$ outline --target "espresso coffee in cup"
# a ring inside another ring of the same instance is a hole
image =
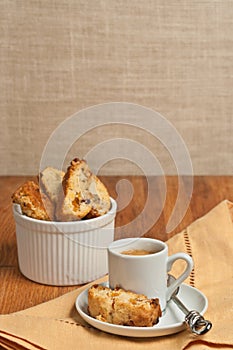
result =
[[[137,293],[146,295],[149,298],[159,298],[160,305],[163,312],[166,308],[166,304],[177,287],[181,285],[184,280],[188,277],[193,267],[193,260],[188,254],[180,252],[170,256],[168,256],[168,249],[167,244],[159,240],[147,238],[127,238],[112,242],[108,247],[108,256],[109,284],[112,289],[119,287]],[[173,263],[180,259],[186,261],[186,267],[183,273],[168,287],[167,284],[167,273],[171,270]]]
[[[131,250],[126,250],[121,252],[121,254],[126,255],[147,255],[155,253],[153,251],[149,251],[141,249],[129,249]]]

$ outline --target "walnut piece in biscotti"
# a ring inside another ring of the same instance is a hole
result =
[[[152,299],[148,299],[144,294],[137,294],[130,291],[126,291],[122,289],[115,289],[113,290],[107,287],[100,285],[93,285],[88,291],[88,309],[90,316],[91,316],[101,321],[119,325],[142,327],[150,327],[157,323],[162,315],[158,298]]]
[[[41,194],[39,189],[39,185],[33,181],[27,181],[14,192],[12,196],[13,203],[16,203],[20,205],[22,213],[32,218],[40,220],[44,220],[49,221],[53,219],[54,208],[51,202],[47,196],[43,193]]]

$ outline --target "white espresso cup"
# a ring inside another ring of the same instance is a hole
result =
[[[168,256],[168,247],[163,241],[147,238],[127,238],[112,242],[108,247],[109,286],[113,289],[118,287],[138,293],[146,295],[149,298],[159,298],[159,300],[162,311],[165,311],[167,302],[170,298],[172,294],[182,283],[189,275],[193,267],[193,260],[188,254],[181,252]],[[179,259],[185,260],[186,264],[184,272],[169,286],[167,286],[167,274],[171,269],[174,262]],[[143,255],[134,255],[136,254],[145,254]]]

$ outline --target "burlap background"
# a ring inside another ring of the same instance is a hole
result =
[[[55,127],[69,116],[82,108],[105,102],[124,101],[140,104],[158,111],[173,123],[183,138],[191,154],[195,174],[233,174],[232,156],[233,106],[233,0],[145,0],[117,0],[56,0],[43,1],[35,0],[0,0],[0,7],[0,77],[1,81],[0,106],[0,174],[33,174],[37,172],[42,150]],[[146,135],[135,130],[130,132],[130,136],[151,147],[159,155],[164,171],[169,174],[175,173],[174,165],[160,145]],[[105,132],[108,137],[127,135],[127,130],[107,128],[101,131],[93,130],[78,146],[78,155],[82,156],[94,144],[103,139]],[[118,165],[121,161],[117,161],[102,170],[106,173],[131,173],[138,170],[129,162],[123,167]]]

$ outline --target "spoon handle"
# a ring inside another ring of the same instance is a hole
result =
[[[189,311],[186,307],[176,295],[172,295],[171,299],[180,309],[185,315],[185,321],[190,328],[192,332],[198,335],[202,335],[208,332],[212,327],[212,323],[209,321],[204,319],[204,317],[197,311],[193,310]]]

